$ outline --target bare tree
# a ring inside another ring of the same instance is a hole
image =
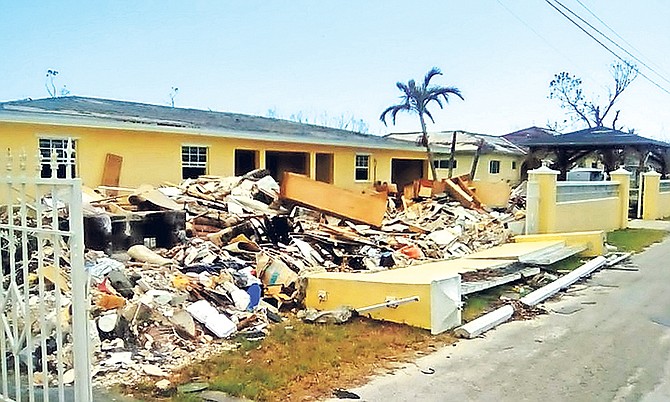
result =
[[[368,123],[363,119],[356,118],[353,114],[349,114],[343,113],[335,117],[330,117],[326,111],[317,116],[311,115],[303,111],[299,111],[289,115],[288,120],[300,123],[317,125],[361,133],[368,133],[369,127]],[[266,117],[281,119],[280,113],[273,107],[266,112]]]
[[[567,72],[562,72],[554,75],[554,79],[550,83],[549,99],[556,99],[560,102],[561,108],[566,109],[573,119],[585,123],[589,128],[605,126],[605,119],[610,116],[614,105],[625,90],[638,76],[638,68],[632,63],[625,61],[619,61],[612,64],[610,70],[614,83],[614,87],[608,89],[607,101],[601,104],[592,98],[585,96],[582,86],[582,79]],[[611,128],[617,129],[616,124],[621,110],[615,110],[611,123]]]
[[[180,88],[172,86],[174,87],[171,87],[171,90],[169,94],[171,105],[172,108],[176,107],[175,106],[175,99],[178,94],[179,89]]]
[[[50,97],[54,98],[60,96],[66,96],[70,94],[70,91],[65,84],[58,91],[55,84],[55,77],[60,73],[56,70],[49,69],[46,74],[45,87]]]
[[[48,71],[47,69],[46,77],[45,86],[50,97],[57,97],[57,93],[56,88],[54,82],[55,77],[58,75],[58,71],[50,69]]]

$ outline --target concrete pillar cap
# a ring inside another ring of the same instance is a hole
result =
[[[558,175],[560,172],[556,170],[553,170],[546,166],[540,166],[542,167],[528,171],[529,175],[530,173],[537,174],[553,174]]]
[[[650,171],[643,173],[643,176],[661,176],[661,174],[657,172],[652,168],[650,168]]]
[[[620,166],[617,170],[610,172],[610,175],[614,175],[612,174],[619,175],[629,175],[629,177],[632,173]]]

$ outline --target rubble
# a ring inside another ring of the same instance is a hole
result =
[[[466,199],[475,209],[463,207],[463,200],[452,201],[444,191],[412,200],[402,198],[388,202],[385,195],[345,195],[330,185],[318,182],[319,189],[329,187],[327,208],[314,208],[315,201],[306,198],[313,183],[295,175],[287,175],[282,190],[266,170],[257,170],[240,177],[203,176],[174,185],[158,188],[146,186],[136,189],[113,188],[113,194],[87,192],[90,203],[86,207],[87,225],[102,228],[87,238],[92,245],[100,243],[101,247],[87,247],[85,266],[91,277],[92,338],[95,346],[95,380],[104,385],[118,382],[131,383],[146,376],[155,377],[157,381],[179,367],[237,347],[229,338],[236,335],[258,340],[267,334],[269,324],[281,320],[280,310],[287,305],[300,307],[304,294],[303,278],[307,273],[328,271],[375,272],[461,256],[506,242],[509,235],[503,221],[513,219],[508,215],[492,214]],[[138,236],[125,236],[128,248],[117,250],[122,243],[96,242],[93,235],[102,233],[114,241],[115,224],[133,232],[133,224],[159,215],[160,230],[136,230]],[[37,273],[56,285],[51,292],[68,296],[68,265],[60,265],[60,270],[50,267]],[[374,199],[375,210],[383,209],[371,220],[361,214],[360,205],[354,217],[349,217],[346,209],[333,210],[338,204],[338,197],[352,197],[344,205],[354,206],[364,199]],[[309,316],[316,321],[326,318],[322,314],[311,312]],[[166,231],[171,235],[159,241],[156,232]],[[340,322],[349,318],[335,315]]]

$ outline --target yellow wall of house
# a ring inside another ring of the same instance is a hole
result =
[[[166,182],[178,183],[182,180],[181,163],[181,145],[188,145],[208,147],[207,175],[234,176],[234,162],[235,148],[258,151],[261,168],[265,166],[265,151],[285,151],[309,153],[308,171],[313,179],[315,174],[315,153],[333,153],[333,184],[345,188],[360,190],[371,188],[375,180],[391,182],[391,158],[425,160],[425,152],[419,149],[415,151],[401,151],[328,146],[316,144],[286,143],[215,137],[195,134],[168,133],[145,131],[18,123],[0,123],[0,145],[5,149],[10,148],[18,152],[24,150],[33,162],[38,151],[38,139],[47,137],[56,138],[73,137],[77,142],[77,174],[86,186],[95,187],[100,185],[107,152],[120,155],[123,159],[119,185],[123,187],[136,187],[144,183],[156,185]],[[369,181],[355,181],[355,156],[360,153],[370,155]]]
[[[520,180],[520,168],[524,159],[523,155],[519,156],[498,154],[485,154],[480,156],[475,174],[475,179],[485,183],[505,182],[512,186],[518,184]],[[453,172],[453,176],[465,175],[470,173],[474,155],[459,155],[457,154],[455,158],[456,162],[456,167]],[[490,173],[490,161],[495,160],[500,161],[500,172],[496,174]],[[437,174],[440,179],[448,177],[449,169],[437,169]],[[516,162],[516,168],[512,170],[512,162]],[[438,159],[447,159],[448,157],[439,156]]]

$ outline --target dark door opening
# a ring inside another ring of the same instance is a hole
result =
[[[333,154],[317,153],[316,156],[316,180],[319,181],[332,184],[333,182],[333,171],[334,167],[333,158]]]
[[[402,193],[403,189],[406,185],[411,183],[415,180],[423,178],[424,166],[424,160],[402,159],[392,159],[391,168],[391,181],[396,184],[399,192]]]
[[[235,176],[241,176],[253,170],[258,168],[258,151],[235,149],[235,164],[234,168],[235,172]]]
[[[273,178],[278,182],[280,182],[284,172],[291,172],[306,175],[309,173],[309,153],[299,152],[266,151],[266,156],[265,161],[266,167],[270,172]]]

